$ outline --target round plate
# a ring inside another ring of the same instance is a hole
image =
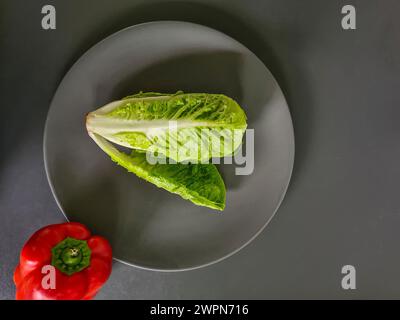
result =
[[[221,32],[196,24],[173,21],[162,21],[142,24],[130,27],[110,36],[93,47],[78,60],[63,79],[53,99],[48,115],[44,139],[44,156],[47,175],[54,197],[67,219],[84,223],[95,233],[107,237],[112,244],[115,258],[132,265],[148,269],[170,271],[191,269],[211,264],[236,252],[250,242],[267,225],[283,199],[290,179],[294,160],[294,138],[291,118],[284,96],[273,76],[258,58],[244,46]],[[255,141],[254,172],[250,175],[235,175],[235,165],[226,164],[218,166],[227,187],[226,208],[222,213],[196,205],[140,179],[112,162],[108,156],[98,148],[88,135],[85,128],[85,114],[109,102],[142,90],[146,91],[171,92],[175,91],[221,93],[233,97],[242,106],[248,117],[248,128],[254,129]]]

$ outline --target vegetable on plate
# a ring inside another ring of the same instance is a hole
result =
[[[95,134],[90,134],[92,138],[104,152],[110,156],[112,160],[129,171],[163,189],[179,195],[183,198],[189,200],[195,204],[204,206],[218,210],[223,210],[225,207],[225,185],[216,167],[212,164],[182,164],[178,163],[174,164],[149,164],[146,158],[146,153],[133,150],[130,155],[116,149],[113,145],[103,138]]]
[[[89,133],[95,133],[112,142],[125,147],[162,154],[177,162],[195,160],[202,163],[214,157],[222,157],[234,154],[241,144],[243,135],[247,126],[245,113],[234,100],[222,94],[190,93],[179,92],[171,94],[154,93],[150,92],[133,95],[117,101],[112,102],[88,114],[86,120],[86,126]]]
[[[105,153],[109,155],[113,161],[140,177],[168,191],[179,195],[197,205],[204,206],[218,210],[224,210],[226,192],[224,183],[217,169],[210,159],[234,155],[236,151],[241,145],[243,136],[247,126],[245,113],[236,101],[222,94],[192,93],[184,93],[179,91],[174,94],[150,92],[134,94],[123,99],[112,102],[88,114],[86,118],[86,127],[89,135]],[[130,154],[118,150],[113,144],[133,149]],[[153,157],[156,161],[149,161]]]

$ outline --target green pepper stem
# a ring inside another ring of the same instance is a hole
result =
[[[71,275],[84,269],[90,265],[90,261],[91,251],[87,244],[86,240],[80,240],[68,237],[62,241],[52,248],[52,265],[65,274]]]

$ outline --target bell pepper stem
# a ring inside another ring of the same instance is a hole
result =
[[[90,261],[91,251],[87,244],[86,240],[80,240],[68,237],[62,241],[52,248],[52,265],[65,274],[71,275],[82,270],[86,268],[90,265]]]

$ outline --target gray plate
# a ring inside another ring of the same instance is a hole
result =
[[[48,114],[44,139],[44,156],[47,175],[54,196],[60,208],[68,219],[86,224],[95,232],[108,238],[112,243],[115,258],[132,265],[148,269],[169,271],[191,269],[216,262],[236,252],[250,242],[267,225],[282,201],[290,179],[294,158],[294,136],[290,114],[283,94],[270,72],[254,54],[235,40],[215,30],[191,23],[168,21],[141,24],[125,29],[105,39],[93,47],[77,61],[64,78],[54,97]],[[248,126],[255,129],[255,169],[251,176],[235,176],[235,166],[226,164],[219,167],[227,187],[227,206],[223,213],[195,205],[136,177],[112,162],[87,135],[84,124],[85,114],[111,101],[141,90],[149,91],[173,92],[177,91],[223,93],[236,99],[243,107],[248,117]]]

